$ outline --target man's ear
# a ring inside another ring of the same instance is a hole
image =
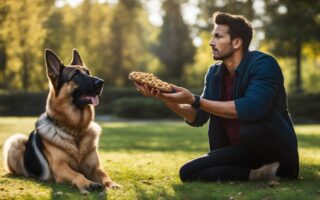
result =
[[[57,92],[59,80],[59,77],[61,73],[63,66],[60,60],[56,54],[52,51],[50,49],[46,49],[45,52],[45,60],[47,68],[47,74],[56,91]]]
[[[234,48],[235,49],[239,49],[242,45],[242,39],[240,38],[235,38],[234,40],[233,38],[232,44]]]
[[[76,51],[78,50],[74,48],[73,51],[73,55],[72,60],[70,64],[71,65],[77,65],[84,66],[84,64],[78,51]]]

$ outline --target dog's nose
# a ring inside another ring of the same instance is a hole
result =
[[[101,87],[103,86],[104,82],[102,79],[96,79],[94,82],[95,86],[100,88]]]

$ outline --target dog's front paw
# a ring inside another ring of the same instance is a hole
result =
[[[93,182],[89,185],[88,190],[90,191],[103,190],[103,186],[99,183]]]
[[[104,190],[102,189],[104,189],[102,185],[98,183],[94,182],[91,182],[91,183],[82,188],[79,188],[81,193],[84,194],[86,194],[92,191]]]
[[[122,187],[122,186],[114,182],[110,181],[111,182],[106,182],[105,184],[106,188],[117,189],[121,189]]]

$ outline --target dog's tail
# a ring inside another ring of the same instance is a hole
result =
[[[7,172],[12,173],[17,175],[21,175],[28,176],[28,173],[25,167],[24,162],[24,153],[25,151],[28,138],[26,135],[20,134],[16,134],[11,136],[5,141],[3,148],[4,167]]]

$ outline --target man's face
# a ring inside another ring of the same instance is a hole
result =
[[[216,24],[214,29],[212,33],[212,37],[209,43],[210,47],[211,46],[213,54],[213,59],[218,60],[223,60],[229,57],[234,53],[234,49],[232,45],[232,41],[231,40],[229,32],[228,34],[229,27],[226,25],[220,25]]]

